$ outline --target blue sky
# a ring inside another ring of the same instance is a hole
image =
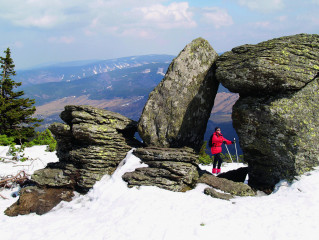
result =
[[[187,43],[198,37],[202,37],[208,40],[212,46],[218,53],[230,50],[234,47],[244,44],[254,44],[277,37],[302,33],[319,34],[319,0],[194,0],[190,1],[144,0],[12,0],[0,0],[0,52],[2,53],[7,47],[11,48],[13,59],[16,65],[16,69],[26,68],[44,63],[94,59],[106,59],[136,55],[149,54],[168,54],[177,55]]]

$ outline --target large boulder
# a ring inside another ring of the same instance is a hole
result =
[[[214,68],[212,67],[218,56],[218,55],[206,40],[199,38],[194,40],[183,49],[176,58],[172,61],[164,78],[160,83],[150,94],[139,121],[138,128],[139,135],[148,146],[164,147],[167,148],[190,147],[199,150],[201,146],[206,127],[218,88],[219,83],[214,78]]]
[[[273,189],[274,185],[282,179],[290,179],[307,171],[313,167],[319,165],[319,150],[318,146],[319,138],[319,61],[319,35],[300,34],[271,40],[255,45],[246,45],[235,48],[230,52],[223,54],[217,61],[216,77],[222,84],[232,91],[240,94],[240,98],[233,107],[232,119],[233,125],[237,132],[245,160],[249,165],[249,185],[262,190]]]
[[[279,92],[296,91],[301,89],[314,80],[319,71],[319,51],[318,53],[319,44],[318,35],[301,34],[297,35],[278,38],[260,43],[256,45],[243,45],[232,49],[232,51],[224,53],[218,58],[216,76],[221,83],[232,92],[240,93],[241,96],[258,96],[273,95]]]

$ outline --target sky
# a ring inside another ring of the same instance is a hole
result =
[[[177,55],[185,46],[195,38],[202,37],[206,39],[218,53],[229,51],[234,47],[246,44],[254,44],[277,37],[302,33],[319,34],[319,0],[191,0],[187,1],[155,0],[15,0],[0,0],[0,57],[6,48],[10,47],[13,59],[17,69],[24,69],[42,64],[80,60],[107,59],[148,54],[166,54]]]

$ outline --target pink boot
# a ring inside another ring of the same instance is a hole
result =
[[[216,169],[216,173],[219,174],[221,171],[221,169]]]
[[[217,173],[217,169],[215,168],[213,168],[212,171],[213,174],[216,174]]]

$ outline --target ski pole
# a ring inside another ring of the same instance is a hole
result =
[[[233,161],[227,146],[225,143],[225,146],[229,155],[230,158],[233,164]]]
[[[234,137],[235,148],[236,152],[236,156],[237,164],[239,162],[238,157],[237,149],[236,142],[235,138]]]

